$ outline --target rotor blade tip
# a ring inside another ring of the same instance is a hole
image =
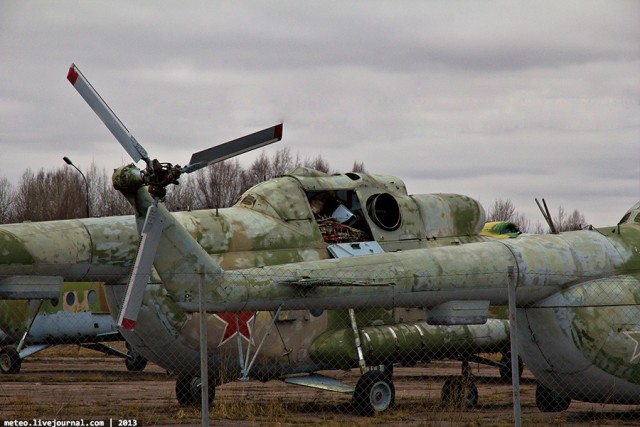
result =
[[[281,140],[282,139],[283,129],[283,123],[281,123],[275,126],[274,136],[277,140]]]
[[[135,328],[136,322],[136,321],[131,319],[123,318],[121,322],[121,323],[120,327],[125,330],[132,330]]]
[[[74,64],[72,64],[69,69],[69,71],[67,77],[67,78],[72,85],[75,85],[76,81],[78,77],[78,73],[76,69]]]

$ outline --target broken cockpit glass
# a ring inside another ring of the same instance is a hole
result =
[[[372,235],[364,215],[362,206],[356,193],[352,190],[331,190],[327,191],[310,191],[306,193],[313,213],[320,230],[326,243],[335,243],[358,242],[372,240]]]

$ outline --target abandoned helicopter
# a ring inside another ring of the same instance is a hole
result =
[[[391,209],[391,215],[415,208],[415,203],[407,197],[402,206],[384,206],[396,200],[386,192],[395,187],[399,195],[404,187],[400,180],[391,183],[387,177],[371,177],[360,182],[352,177],[323,177],[321,173],[303,168],[291,174],[307,178],[308,191],[303,192],[277,182],[262,185],[262,199],[251,203],[254,213],[245,209],[216,210],[214,219],[208,215],[213,211],[186,214],[187,222],[197,220],[199,229],[229,229],[226,243],[214,242],[209,252],[233,268],[273,265],[297,261],[356,256],[419,246],[436,246],[486,240],[478,234],[484,219],[484,213],[477,202],[464,196],[452,195],[424,196],[426,204],[432,204],[429,214],[439,217],[444,210],[453,217],[468,215],[469,222],[453,223],[450,218],[432,224],[428,232],[432,238],[417,242],[424,233],[420,228],[420,213],[413,212],[415,224],[413,231],[405,227],[404,238],[393,224],[386,224],[379,235],[370,229],[364,216],[357,219],[353,212],[361,211],[358,191],[380,194],[372,209],[378,212],[373,221],[395,221],[384,212]],[[354,333],[354,324],[345,323],[346,313],[325,313],[312,310],[308,313],[238,313],[235,318],[229,313],[219,313],[214,317],[224,322],[224,329],[217,328],[222,338],[212,340],[216,354],[229,353],[232,360],[239,357],[241,364],[225,363],[228,371],[218,375],[217,381],[222,381],[222,376],[247,378],[250,370],[248,345],[246,360],[242,363],[242,339],[249,339],[253,330],[265,330],[264,340],[276,321],[281,339],[273,337],[267,342],[251,375],[267,379],[289,373],[316,371],[325,368],[363,366],[362,350],[351,344],[353,338],[342,346],[334,346],[335,340]],[[403,313],[375,310],[350,312],[350,317],[379,327],[362,333],[375,343],[369,343],[370,359],[387,364],[387,372],[393,362],[413,362],[432,358],[458,357],[465,363],[474,360],[499,366],[502,375],[510,369],[506,347],[508,340],[506,321],[493,318],[483,325],[434,327],[427,324],[422,310],[403,309]],[[177,308],[172,301],[157,293],[148,298],[152,315],[135,333],[123,331],[128,341],[138,350],[169,370],[178,374],[176,392],[180,403],[189,403],[197,393],[193,368],[197,366],[198,354],[188,338],[181,357],[166,354],[166,348],[177,349],[176,336],[193,338],[193,321],[189,326],[173,314]],[[154,170],[154,189],[163,195],[166,184],[175,182],[180,173],[188,173],[231,156],[279,140],[282,134],[282,124],[194,155],[186,168],[175,168],[150,161],[139,145],[77,69],[72,66],[68,79],[114,134],[132,143],[126,150],[135,157],[140,154]],[[294,216],[311,208],[316,219],[303,225],[292,216],[288,226],[273,220],[268,209],[291,209]],[[327,388],[326,378],[310,377],[297,380],[297,384]],[[503,361],[498,363],[479,357],[478,352],[503,352]],[[470,383],[467,401],[471,406],[477,402],[477,389]],[[155,325],[163,318],[164,327],[173,322],[170,333],[163,336]],[[140,278],[146,285],[150,277],[133,273],[132,278]],[[225,357],[219,356],[213,364],[218,371]],[[235,334],[237,342],[220,349]],[[120,307],[121,298],[115,295],[112,306]],[[349,389],[343,384],[334,386],[341,391]],[[406,237],[407,232],[415,233],[416,237]],[[115,292],[122,288],[106,286]],[[308,320],[317,316],[315,325]],[[143,298],[141,292],[134,299]]]
[[[524,360],[539,380],[537,403],[541,410],[562,410],[574,399],[596,402],[640,403],[640,368],[638,312],[640,257],[640,203],[634,206],[615,227],[543,236],[525,236],[497,241],[479,236],[485,215],[477,202],[463,196],[446,195],[409,196],[398,178],[353,174],[326,177],[304,169],[249,189],[230,211],[169,214],[160,201],[165,186],[175,182],[180,175],[239,151],[233,143],[222,152],[198,152],[186,168],[152,161],[73,65],[68,78],[133,158],[148,163],[144,172],[131,165],[116,170],[113,183],[134,205],[142,239],[136,254],[137,235],[131,232],[123,218],[85,220],[83,229],[55,222],[8,227],[0,229],[7,262],[0,265],[0,278],[18,275],[60,275],[66,279],[105,280],[113,302],[122,300],[123,287],[119,284],[137,259],[117,321],[131,345],[152,360],[179,365],[181,358],[198,354],[196,315],[202,297],[212,318],[226,326],[209,340],[211,384],[225,380],[223,366],[234,365],[231,371],[245,377],[265,372],[268,376],[315,371],[340,361],[329,347],[344,343],[340,351],[350,355],[349,367],[371,367],[403,360],[399,347],[425,350],[423,324],[440,324],[447,328],[493,327],[487,319],[489,304],[506,304],[508,283],[515,283],[519,320],[517,332]],[[365,414],[385,410],[393,400],[394,390],[390,371],[373,369],[363,373],[354,390],[354,400]],[[291,316],[300,328],[312,329],[324,322],[327,335],[311,333],[317,342],[298,343],[268,334],[274,324]],[[179,373],[176,389],[179,401],[192,401],[197,368],[191,365]],[[399,307],[426,308],[424,321],[394,324],[394,329],[379,327],[396,320]],[[249,138],[250,146],[280,138],[281,126]],[[150,321],[160,325],[167,333],[158,339],[144,327]],[[331,313],[349,311],[350,317],[337,326]],[[72,241],[54,249],[62,233],[71,233]],[[278,360],[268,356],[270,345],[278,345]],[[388,320],[374,313],[380,308],[391,309]],[[198,293],[198,280],[207,281],[205,296]],[[322,379],[308,376],[300,382],[319,383]],[[330,260],[325,252],[332,244],[336,252]],[[317,213],[333,203],[328,215]],[[326,218],[335,222],[321,229]],[[181,335],[171,335],[179,324]],[[235,336],[237,350],[229,349]],[[256,352],[249,362],[249,348]],[[246,358],[241,343],[247,342]],[[264,338],[257,346],[254,336]]]
[[[144,149],[135,140],[107,107],[103,120],[135,161],[145,160],[147,167],[142,171],[132,164],[114,171],[114,187],[123,193],[135,208],[142,239],[117,324],[124,329],[134,329],[153,264],[170,298],[186,313],[195,313],[202,298],[209,312],[244,312],[258,310],[326,309],[384,307],[427,307],[427,322],[434,324],[481,324],[487,321],[489,304],[506,304],[508,283],[512,285],[522,321],[516,331],[526,362],[539,380],[535,401],[541,410],[565,410],[573,399],[595,402],[640,403],[640,353],[638,347],[640,308],[636,302],[640,296],[640,202],[628,210],[616,227],[548,235],[420,249],[421,232],[430,224],[433,199],[414,195],[409,203],[403,183],[394,178],[379,179],[387,191],[367,193],[366,184],[332,205],[304,183],[305,177],[282,177],[277,183],[290,195],[305,192],[310,204],[301,208],[285,196],[285,207],[270,205],[256,186],[245,193],[236,206],[282,221],[289,226],[304,228],[304,223],[323,216],[323,210],[330,206],[331,217],[341,223],[362,221],[367,242],[365,223],[378,243],[385,240],[384,232],[394,232],[396,241],[415,240],[400,252],[371,251],[369,256],[356,256],[347,249],[348,257],[226,271],[160,203],[166,185],[175,184],[180,175],[229,157],[229,151],[247,150],[245,143],[258,147],[281,137],[281,124],[256,140],[256,135],[194,154],[186,168],[151,161]],[[366,363],[355,339],[363,375],[354,392],[354,400],[366,407],[366,413],[385,409],[393,399],[392,378],[375,371],[364,372]],[[461,228],[483,226],[476,220],[478,212],[462,202],[462,214],[451,209],[462,201],[455,195],[445,218]],[[93,102],[101,99],[73,66],[70,81],[100,117],[105,108]],[[205,295],[201,295],[194,279],[200,274],[207,284]],[[367,182],[368,176],[346,175],[345,180]],[[210,237],[214,243],[225,235],[222,229]],[[352,331],[358,332],[357,322],[351,311]]]
[[[132,164],[115,171],[114,184],[134,205],[140,218],[147,217],[141,226],[143,239],[137,257],[138,270],[134,269],[118,322],[125,329],[134,327],[152,262],[169,297],[186,313],[197,313],[200,297],[205,299],[207,311],[243,313],[264,310],[328,309],[382,307],[427,307],[427,322],[434,324],[477,324],[486,322],[489,304],[506,304],[509,281],[515,285],[519,316],[522,320],[517,331],[524,361],[537,378],[536,403],[542,411],[565,410],[573,399],[594,402],[640,404],[639,318],[640,278],[640,203],[633,206],[616,226],[558,234],[521,236],[517,238],[402,251],[225,271],[145,187],[156,183]],[[376,371],[364,372],[354,392],[354,401],[368,413],[383,410],[393,401],[394,390],[391,378]],[[400,227],[399,200],[406,194],[396,192],[388,186],[385,207],[374,205],[380,194],[364,194],[368,214],[379,229],[409,231],[412,218],[403,218],[406,229]],[[258,185],[244,194],[238,206],[284,220],[305,222],[310,212],[276,211],[265,203]],[[293,175],[277,179],[277,185],[294,189],[305,190],[304,178]],[[201,295],[196,284],[200,268],[207,285],[205,295]],[[355,320],[351,328],[359,330]],[[359,174],[356,181],[367,179]]]
[[[179,306],[187,312],[196,312],[199,300],[204,298],[209,312],[257,310],[353,308],[407,306],[427,306],[430,323],[481,323],[485,321],[488,304],[506,304],[508,282],[513,281],[524,326],[515,331],[521,339],[526,361],[540,382],[535,395],[538,408],[547,411],[566,409],[573,398],[593,402],[640,403],[640,367],[638,347],[640,260],[640,202],[632,207],[615,227],[541,236],[528,236],[503,242],[493,241],[354,257],[229,271],[225,271],[158,202],[157,181],[150,166],[143,173],[131,164],[116,171],[113,184],[132,202],[140,218],[147,217],[141,226],[143,238],[137,257],[140,280],[132,276],[118,322],[123,328],[133,328],[140,308],[142,293],[153,262],[163,284]],[[367,213],[377,228],[394,231],[400,229],[398,194],[388,188],[388,193],[365,195]],[[383,407],[382,402],[393,401],[393,387],[390,378],[371,371],[363,375],[353,396],[374,411]],[[242,196],[239,205],[251,209],[261,198],[255,188]],[[304,220],[308,212],[293,213],[272,211],[269,215],[288,220]],[[195,284],[199,269],[203,269],[207,284],[206,295],[201,295]],[[189,165],[184,169],[167,165],[167,171],[189,171]],[[413,222],[409,219],[405,224],[408,229]],[[386,202],[376,205],[383,196]]]
[[[523,350],[522,357],[539,381],[536,396],[537,406],[544,411],[565,410],[573,399],[595,402],[640,404],[638,333],[640,241],[640,203],[634,206],[616,227],[551,235],[522,236],[515,239],[374,254],[363,256],[225,271],[162,205],[156,202],[144,186],[141,173],[134,165],[119,169],[114,178],[115,184],[135,205],[139,213],[148,215],[143,227],[143,241],[137,259],[151,259],[167,293],[186,313],[197,313],[200,298],[205,298],[208,312],[251,312],[255,310],[281,310],[427,306],[427,322],[438,324],[485,323],[489,304],[505,304],[509,280],[517,284],[517,299],[522,326],[517,331]],[[371,412],[384,409],[394,399],[391,378],[372,370],[363,375],[354,393],[354,400]],[[119,324],[125,328],[134,326],[141,300],[126,298],[120,315]],[[199,268],[204,268],[207,286],[206,295],[200,295],[196,285]],[[261,198],[255,187],[246,193],[240,204],[247,198],[253,204]],[[142,292],[145,288],[132,280],[127,289]],[[155,238],[157,245],[146,246],[144,242]],[[293,177],[282,177],[282,182]]]
[[[359,190],[383,194],[376,206],[381,221],[389,195],[387,189],[405,194],[396,214],[415,207],[415,202],[407,196],[401,181],[386,177],[363,176],[362,180],[344,176],[330,177],[309,169],[301,169],[294,173],[306,181],[310,190],[290,194],[276,182],[262,184],[261,197],[250,210],[234,208],[209,211],[175,213],[227,268],[255,267],[411,248],[457,244],[487,240],[478,234],[485,217],[477,202],[464,196],[450,195],[422,196],[435,218],[445,211],[448,215],[425,231],[420,226],[420,212],[413,212],[415,237],[399,237],[402,230],[370,228],[364,216],[358,225],[353,217],[340,223],[320,211],[357,209]],[[285,310],[274,316],[271,312],[240,313],[237,325],[233,313],[219,313],[210,317],[211,351],[237,361],[238,344],[250,340],[255,351],[254,337],[272,328],[280,334],[267,336],[255,366],[249,370],[248,357],[242,366],[229,363],[233,372],[225,377],[234,379],[245,368],[245,374],[264,379],[329,367],[357,367],[362,358],[358,356],[348,311],[330,312],[320,310]],[[7,258],[4,273],[57,274],[68,280],[104,280],[116,315],[122,300],[123,286],[135,258],[139,237],[132,217],[115,217],[0,226],[0,236],[22,260]],[[478,357],[479,353],[500,352],[507,356],[509,339],[507,321],[492,318],[484,325],[433,326],[426,323],[423,309],[397,308],[393,310],[362,309],[353,311],[353,317],[369,329],[361,331],[366,356],[389,369],[396,362],[412,363],[433,358],[459,358],[465,363],[474,360],[498,366],[502,376],[510,367],[509,361],[496,362]],[[135,332],[122,331],[134,348],[177,375],[177,396],[183,404],[193,400],[199,355],[193,339],[198,317],[186,315],[172,302],[155,274],[145,294],[145,321],[139,322]],[[288,225],[260,212],[259,207],[281,209],[295,200],[294,211],[315,209],[318,221],[293,221]],[[76,85],[95,92],[73,66],[69,74]],[[324,387],[325,379],[316,377],[295,380],[300,384]],[[259,133],[259,138],[279,139],[282,126]],[[210,230],[226,229],[225,241],[209,241]],[[101,105],[112,115],[98,94],[90,99],[90,105]],[[477,391],[472,383],[469,390],[469,405],[477,401]],[[116,124],[115,132],[128,132],[110,115],[106,122]],[[343,336],[349,340],[341,347],[335,347],[335,339]],[[458,215],[467,215],[471,222],[451,220]],[[347,392],[354,388],[336,384],[334,388]],[[346,204],[340,209],[335,204],[341,196]],[[250,148],[262,144],[255,136]],[[152,347],[144,342],[151,339]]]
[[[124,340],[117,328],[108,307],[103,284],[98,282],[87,283],[62,283],[58,292],[54,295],[38,296],[28,295],[8,301],[0,301],[0,330],[4,331],[3,345],[0,349],[0,372],[11,374],[18,373],[24,359],[52,346],[62,344],[74,344],[107,354],[123,358],[129,371],[142,371],[148,362],[127,345],[127,354],[105,343]]]

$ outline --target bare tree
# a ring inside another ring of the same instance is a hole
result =
[[[259,183],[271,178],[271,167],[269,159],[264,152],[250,165],[248,169],[243,171],[242,176],[242,188],[245,190]]]
[[[277,151],[270,157],[263,153],[252,163],[248,169],[242,171],[242,192],[259,183],[275,177],[284,175],[302,164],[298,155],[292,156],[289,148],[285,147]]]
[[[527,232],[531,234],[544,234],[548,233],[549,230],[544,228],[541,222],[540,221],[536,221],[536,223],[532,226],[531,226]]]
[[[556,227],[559,232],[568,231],[580,230],[583,226],[587,224],[587,221],[582,213],[580,213],[576,208],[571,214],[567,215],[565,210],[561,204],[558,208],[558,214],[554,219]]]
[[[11,182],[7,178],[3,177],[0,180],[0,223],[2,224],[12,222],[13,215],[12,208],[13,190]]]
[[[325,159],[319,154],[314,158],[305,160],[304,165],[313,169],[326,173],[330,173],[330,166],[327,160]]]
[[[364,162],[360,161],[354,161],[354,163],[351,170],[352,172],[361,173],[366,173]]]
[[[165,199],[165,205],[169,211],[188,211],[201,208],[198,201],[193,176],[186,176],[179,179],[180,184],[169,187],[167,191],[167,195]]]
[[[285,146],[270,157],[263,153],[245,170],[236,159],[221,162],[199,171],[195,174],[182,177],[179,185],[171,186],[168,190],[165,202],[168,209],[173,211],[231,206],[251,186],[274,177],[284,175],[293,169],[302,165],[299,155],[293,156],[289,148]],[[40,170],[38,174],[26,169],[17,188],[13,191],[9,182],[5,179],[0,179],[0,221],[38,221],[85,217],[86,195],[84,182],[81,176],[71,169],[64,168],[47,172]],[[86,173],[89,191],[90,216],[108,216],[132,214],[133,210],[128,201],[113,187],[111,175],[100,169],[93,162]],[[314,158],[305,160],[305,165],[326,173],[330,172],[329,163],[319,154]],[[355,161],[353,171],[364,172],[364,163]]]
[[[194,181],[196,189],[195,196],[198,202],[199,207],[208,208],[218,208],[231,206],[238,199],[242,192],[242,169],[237,159],[233,159],[217,163],[197,172]]]
[[[86,217],[86,210],[85,187],[82,178],[77,174],[65,168],[46,172],[42,169],[35,175],[29,168],[22,176],[14,199],[16,221],[40,221]]]
[[[516,213],[515,207],[510,199],[496,199],[487,211],[487,221],[512,221],[512,220]]]
[[[298,155],[296,155],[295,160],[292,156],[288,147],[286,147],[279,150],[272,156],[271,161],[271,174],[270,178],[273,177],[284,175],[289,172],[296,167],[300,166],[301,162]]]
[[[133,208],[123,195],[113,187],[111,174],[107,174],[105,169],[99,170],[93,161],[87,173],[87,180],[89,184],[91,216],[112,216],[133,214]]]

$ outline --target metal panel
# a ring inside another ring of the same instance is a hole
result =
[[[46,299],[53,299],[60,297],[60,290],[63,280],[61,276],[11,276],[0,281],[0,300]]]
[[[375,241],[369,241],[371,242],[341,243],[328,245],[327,248],[334,258],[342,258],[355,256],[359,256],[384,253],[384,251],[380,245]]]

